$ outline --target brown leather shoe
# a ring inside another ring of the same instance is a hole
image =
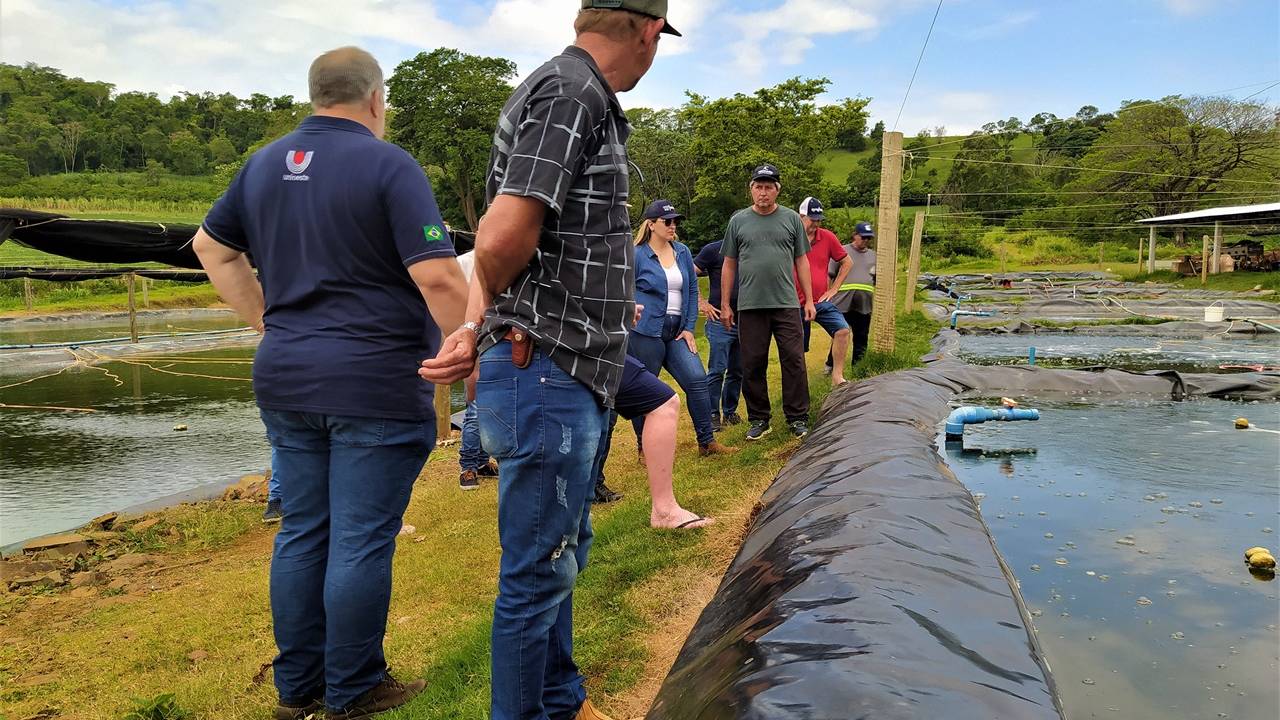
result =
[[[574,720],[612,720],[609,716],[605,715],[595,708],[588,698],[584,702]]]
[[[422,679],[415,680],[408,683],[403,683],[386,673],[382,682],[359,697],[349,706],[341,711],[329,710],[325,716],[331,720],[354,720],[399,707],[407,703],[425,688],[426,681]]]
[[[726,446],[717,441],[713,441],[707,444],[699,446],[699,455],[705,457],[715,455],[729,455],[737,453],[740,449]]]

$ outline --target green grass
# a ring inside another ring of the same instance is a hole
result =
[[[936,170],[939,184],[945,182],[955,164],[951,160],[960,150],[964,136],[947,136],[940,138],[930,138],[928,146],[942,145],[931,151],[931,158],[922,166],[916,168],[916,173],[926,175],[932,170]],[[824,165],[824,177],[827,181],[840,185],[844,185],[853,167],[872,155],[877,150],[873,147],[863,151],[853,152],[845,150],[833,150],[823,154],[819,159]],[[1030,157],[1030,153],[1034,148],[1034,139],[1032,135],[1024,133],[1014,140],[1012,147],[1017,161]],[[904,139],[904,146],[908,146],[916,142],[915,137],[908,135]]]
[[[1136,272],[1120,273],[1123,279],[1130,282],[1152,282],[1172,284],[1187,288],[1203,288],[1215,290],[1242,292],[1256,288],[1280,292],[1280,272],[1233,272],[1207,276],[1205,285],[1201,285],[1199,276],[1184,276],[1171,270],[1159,270],[1154,273]]]
[[[855,152],[844,150],[834,150],[824,153],[819,157],[819,161],[823,166],[824,177],[827,181],[837,185],[843,186],[854,167],[877,151],[873,147],[863,151]]]

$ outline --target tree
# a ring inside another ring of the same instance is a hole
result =
[[[422,53],[400,64],[388,81],[389,99],[395,110],[389,128],[391,139],[413,154],[422,164],[440,168],[440,192],[451,192],[457,200],[466,226],[474,231],[477,227],[493,133],[503,106],[512,89],[508,82],[516,75],[516,65],[507,59],[469,55],[442,47],[430,53]]]
[[[218,135],[210,141],[208,148],[212,164],[216,166],[234,163],[239,157],[239,153],[229,139],[224,135]]]
[[[0,186],[9,186],[25,180],[29,175],[27,164],[23,159],[8,153],[0,153]]]
[[[626,112],[633,131],[628,142],[628,155],[632,165],[630,189],[633,220],[637,222],[646,205],[656,199],[669,199],[688,216],[692,215],[698,168],[693,151],[693,135],[690,128],[682,121],[676,111],[636,108]]]
[[[169,147],[171,158],[170,165],[175,172],[181,175],[199,175],[208,171],[208,148],[189,131],[183,130],[170,135]]]
[[[885,131],[885,123],[882,121],[877,121],[873,127],[869,135],[871,142],[878,145],[882,143],[883,135]]]
[[[1172,96],[1155,103],[1127,103],[1109,120],[1088,152],[1080,160],[1080,166],[1114,172],[1078,172],[1071,189],[1116,193],[1105,210],[1078,216],[1121,220],[1193,210],[1203,206],[1202,200],[1210,191],[1229,190],[1273,195],[1280,190],[1280,130],[1274,122],[1273,110],[1262,104],[1219,97]]]

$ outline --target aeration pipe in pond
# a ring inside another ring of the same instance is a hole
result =
[[[1007,408],[992,409],[974,406],[964,406],[956,409],[947,417],[945,427],[946,440],[957,440],[962,438],[965,425],[972,424],[978,424],[990,421],[1017,421],[1024,420],[1037,421],[1040,416],[1039,411],[1035,409]]]
[[[956,330],[959,316],[992,317],[995,313],[991,311],[974,311],[955,309],[950,315],[950,327]]]

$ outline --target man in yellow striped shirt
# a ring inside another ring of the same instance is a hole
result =
[[[852,348],[851,361],[854,365],[862,358],[867,348],[873,300],[876,266],[876,252],[868,248],[869,242],[875,237],[872,225],[867,222],[858,222],[851,243],[844,246],[853,265],[839,287],[839,292],[832,298],[832,302],[843,314],[852,332]],[[831,367],[832,358],[828,356],[827,364]]]

